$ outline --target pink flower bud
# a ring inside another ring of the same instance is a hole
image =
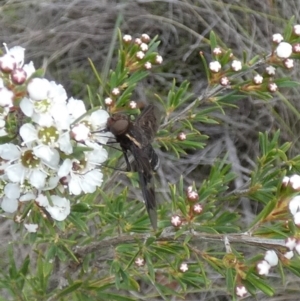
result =
[[[220,84],[223,86],[227,86],[231,83],[230,82],[228,77],[222,77],[220,80]]]
[[[293,52],[296,53],[300,53],[300,43],[297,43],[293,45]]]
[[[175,215],[171,217],[171,224],[175,227],[180,227],[182,223],[182,221],[179,215]]]
[[[150,41],[150,36],[147,34],[143,33],[141,36],[141,38],[142,42],[147,43]]]
[[[203,210],[203,209],[202,205],[198,203],[199,204],[194,204],[193,207],[193,212],[197,214],[200,214]]]
[[[198,191],[189,191],[191,192],[187,192],[187,197],[189,201],[195,202],[199,200],[199,196],[197,192]]]
[[[186,140],[186,134],[184,132],[180,132],[177,136],[177,138],[179,141],[183,141]]]
[[[18,85],[22,85],[26,80],[27,76],[26,71],[21,68],[17,68],[15,69],[11,72],[11,76],[13,83],[17,84]]]
[[[139,257],[138,256],[135,260],[135,264],[139,267],[140,267],[144,266],[145,262],[143,258]]]

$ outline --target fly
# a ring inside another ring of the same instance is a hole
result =
[[[152,227],[155,229],[157,228],[157,218],[155,194],[153,179],[153,171],[156,171],[159,165],[159,159],[151,144],[158,129],[158,119],[156,118],[157,108],[152,104],[145,107],[134,122],[130,120],[128,115],[118,113],[108,118],[107,125],[107,129],[116,136],[116,141],[120,144],[127,166],[127,170],[131,171],[131,166],[128,159],[128,151],[133,155],[134,161],[139,177],[139,181],[146,207]]]

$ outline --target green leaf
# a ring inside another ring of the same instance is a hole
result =
[[[216,36],[213,30],[212,32],[211,30],[209,38],[210,42],[211,51],[213,54],[213,50],[218,46]]]
[[[56,298],[60,298],[64,296],[68,295],[73,292],[77,290],[78,290],[78,288],[82,286],[83,282],[79,280],[78,280],[74,282],[70,285],[59,292],[56,296]]]
[[[71,206],[71,212],[80,212],[84,213],[90,211],[88,210],[92,210],[91,209],[90,205],[86,203],[80,202],[81,203],[77,203]]]
[[[246,279],[247,280],[255,287],[263,292],[270,297],[274,295],[274,289],[270,286],[261,278],[251,273],[248,273]]]

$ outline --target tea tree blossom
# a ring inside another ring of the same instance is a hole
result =
[[[101,185],[103,176],[100,166],[107,158],[107,152],[103,147],[111,136],[106,133],[99,135],[93,132],[103,130],[106,126],[108,115],[106,111],[99,109],[88,115],[83,101],[71,97],[68,99],[67,94],[63,86],[43,78],[31,77],[35,73],[34,63],[24,64],[24,55],[25,49],[21,47],[14,47],[10,49],[6,48],[6,54],[0,57],[0,70],[6,77],[5,81],[0,78],[0,135],[7,135],[6,128],[7,116],[12,105],[27,117],[26,123],[21,124],[16,134],[18,139],[0,145],[0,183],[2,188],[0,197],[1,209],[7,213],[16,213],[15,222],[24,222],[24,227],[30,232],[37,232],[39,225],[30,221],[30,210],[26,216],[22,216],[22,202],[35,202],[47,212],[54,220],[62,221],[70,214],[71,202],[67,197],[62,197],[54,194],[54,189],[59,189],[62,194],[66,190],[69,194],[79,195],[83,193],[92,193]],[[52,189],[48,199],[43,193]],[[116,95],[121,91],[116,87],[112,93]],[[17,96],[14,89],[17,85],[19,91]],[[78,160],[78,150],[81,153]],[[18,102],[14,103],[18,96]],[[72,153],[76,150],[76,156]]]
[[[268,275],[269,273],[269,271],[271,267],[269,263],[265,260],[260,261],[257,265],[257,270],[259,275]]]
[[[292,53],[292,45],[286,42],[280,42],[275,51],[276,55],[280,58],[289,58]]]
[[[278,257],[275,251],[273,250],[268,250],[265,255],[264,260],[266,260],[272,268],[273,267],[275,266],[278,265]]]

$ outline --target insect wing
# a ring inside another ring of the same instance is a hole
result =
[[[157,214],[156,209],[155,192],[152,173],[152,169],[151,163],[149,160],[148,153],[138,147],[134,144],[132,144],[131,149],[136,165],[137,173],[138,171],[140,185],[145,203],[148,214],[153,228],[156,229],[157,227]]]
[[[141,144],[145,146],[153,141],[155,135],[158,129],[159,124],[159,120],[158,116],[159,116],[158,108],[153,105],[148,105],[141,113],[137,118],[134,124],[134,126],[140,128],[143,132]]]

